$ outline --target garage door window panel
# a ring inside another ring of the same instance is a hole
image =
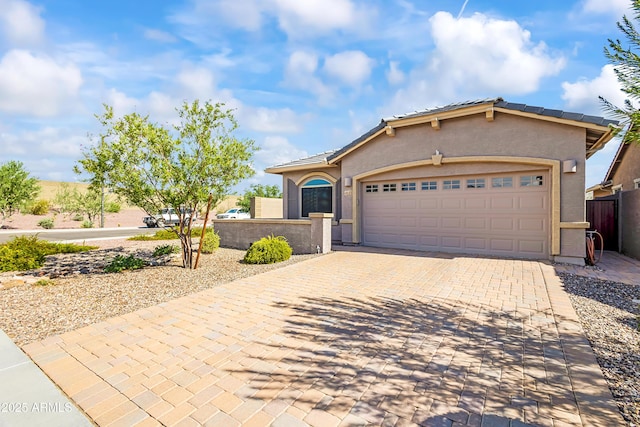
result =
[[[397,186],[394,182],[393,184],[383,184],[383,192],[396,192],[397,188]]]
[[[302,217],[308,217],[310,213],[318,212],[321,213],[333,213],[333,189],[331,183],[323,179],[316,178],[306,182],[302,187],[301,191],[302,207]]]
[[[437,182],[438,181],[425,181],[421,183],[421,190],[426,191],[435,191],[438,189]]]
[[[410,182],[412,183],[402,183],[401,186],[401,190],[404,191],[416,191],[416,183],[414,182]]]
[[[513,186],[513,178],[511,177],[494,177],[496,178],[492,178],[492,188],[512,188]]]
[[[443,183],[443,189],[446,190],[459,189],[461,188],[461,184],[460,180],[444,180]]]
[[[480,189],[485,188],[485,179],[483,178],[477,178],[475,179],[467,179],[466,184],[466,188],[471,189]]]
[[[521,176],[520,179],[520,186],[523,187],[529,187],[542,186],[543,184],[543,177],[539,175],[535,175],[537,176]]]

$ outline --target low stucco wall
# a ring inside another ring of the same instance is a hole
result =
[[[285,237],[292,248],[294,254],[304,254],[320,252],[326,253],[331,251],[331,215],[321,214],[310,214],[310,219],[296,220],[260,219],[238,220],[213,220],[214,229],[220,237],[220,246],[246,250],[254,242],[264,237],[272,235]]]
[[[622,253],[633,258],[640,259],[640,189],[622,192],[620,212],[620,217],[622,236]]]

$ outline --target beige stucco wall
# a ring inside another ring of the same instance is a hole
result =
[[[484,114],[441,121],[441,130],[434,130],[429,123],[396,129],[394,138],[383,134],[341,159],[342,177],[354,177],[369,171],[399,164],[430,159],[437,149],[445,157],[492,156],[530,157],[563,161],[573,159],[577,161],[577,173],[560,173],[560,222],[582,222],[585,217],[585,130],[577,127],[507,114],[496,113],[494,122],[486,121]],[[420,169],[421,177],[451,175],[478,172],[502,172],[510,170],[518,170],[518,166],[491,163],[477,164],[467,164],[425,166]],[[579,229],[566,229],[561,232],[561,256],[580,259],[584,257],[584,231]],[[353,204],[351,195],[342,194],[342,219],[353,219],[352,212]],[[384,177],[401,176],[408,171],[386,171]],[[533,170],[532,166],[523,166],[520,170]],[[368,181],[376,177],[367,177]]]
[[[251,199],[251,213],[253,218],[275,218],[279,219],[283,218],[283,199],[277,198],[255,197]]]
[[[640,146],[636,144],[635,144],[628,147],[626,152],[612,179],[612,185],[617,185],[622,184],[622,190],[626,191],[634,189],[634,179],[640,178]]]

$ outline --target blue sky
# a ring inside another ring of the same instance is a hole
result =
[[[133,112],[148,114],[158,123],[175,123],[175,106],[194,99],[220,101],[235,109],[241,127],[238,136],[253,138],[261,148],[255,157],[256,176],[235,188],[239,192],[253,183],[280,184],[280,177],[262,172],[268,166],[341,147],[380,122],[381,117],[473,99],[500,96],[509,101],[603,116],[598,94],[620,105],[624,99],[614,75],[602,52],[608,38],[622,38],[615,25],[624,14],[631,16],[631,0],[520,1],[506,0],[193,0],[174,1],[150,0],[96,2],[71,0],[0,0],[0,163],[19,159],[35,177],[47,180],[78,180],[71,170],[90,137],[100,131],[93,114],[101,113],[103,102],[113,106],[117,114]],[[587,162],[587,186],[601,182],[618,145],[614,140]]]

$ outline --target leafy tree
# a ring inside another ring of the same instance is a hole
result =
[[[614,40],[610,39],[604,49],[604,54],[614,67],[614,71],[621,86],[621,90],[628,95],[623,106],[617,106],[600,96],[600,100],[604,105],[605,109],[629,127],[625,136],[625,141],[640,143],[640,110],[633,105],[640,103],[640,56],[638,52],[640,48],[640,34],[630,19],[625,14],[621,22],[617,22],[618,29],[624,34],[629,47],[625,47],[619,39]],[[640,20],[640,0],[633,0],[632,5],[635,20]]]
[[[112,107],[105,105],[104,113],[97,117],[105,130],[100,143],[85,150],[76,168],[95,177],[104,172],[104,183],[114,193],[122,197],[128,204],[138,206],[150,215],[157,214],[160,209],[167,207],[175,209],[179,216],[179,224],[174,229],[181,242],[183,267],[192,268],[192,246],[191,235],[192,219],[186,212],[198,212],[211,193],[213,206],[217,205],[225,196],[233,185],[254,174],[250,161],[257,148],[252,140],[235,138],[234,134],[238,126],[233,114],[220,103],[201,103],[197,100],[190,104],[185,102],[177,111],[181,122],[170,129],[150,121],[149,117],[133,113],[115,119]]]
[[[250,188],[245,190],[244,194],[240,197],[236,204],[242,208],[242,209],[248,212],[250,211],[251,198],[256,197],[278,198],[282,198],[282,193],[280,189],[277,185],[269,185],[255,184],[250,186]]]
[[[0,213],[2,217],[1,225],[21,208],[28,201],[35,199],[40,191],[40,187],[36,178],[30,177],[28,172],[24,168],[23,163],[18,161],[10,161],[0,165]]]

